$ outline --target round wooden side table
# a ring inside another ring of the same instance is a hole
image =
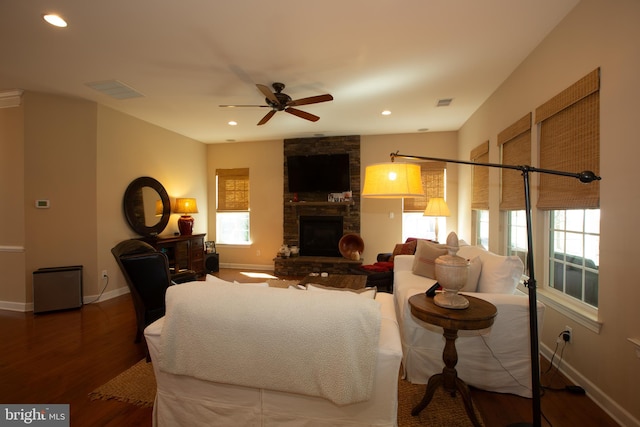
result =
[[[412,415],[418,415],[428,404],[431,400],[435,391],[440,385],[454,397],[458,390],[463,400],[465,409],[474,426],[481,426],[472,407],[470,394],[467,384],[457,376],[456,366],[458,358],[455,342],[459,330],[477,330],[487,328],[493,324],[497,311],[494,305],[481,299],[465,295],[469,302],[469,307],[462,309],[450,309],[441,307],[435,304],[433,299],[422,293],[410,297],[409,304],[413,316],[423,321],[443,328],[443,335],[446,341],[443,353],[443,360],[445,364],[442,373],[431,376],[426,387],[425,395],[421,401],[412,411]]]

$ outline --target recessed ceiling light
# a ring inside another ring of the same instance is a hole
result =
[[[50,24],[57,27],[61,27],[62,28],[67,27],[67,23],[63,18],[58,15],[52,14],[48,14],[43,16],[43,19]]]
[[[228,124],[228,125],[232,126],[236,126],[238,124],[237,122],[232,120],[233,121],[229,121]]]
[[[391,111],[389,110],[385,110],[381,112],[381,114],[386,116],[387,115],[391,115]]]

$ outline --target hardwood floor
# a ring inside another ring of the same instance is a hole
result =
[[[35,315],[0,310],[0,402],[22,404],[70,404],[71,426],[150,426],[152,409],[114,401],[90,400],[89,393],[145,357],[144,345],[133,343],[135,332],[135,315],[129,294],[103,302],[84,305],[81,309]],[[587,397],[559,391],[546,391],[542,398],[543,426],[563,427],[584,426],[613,427],[618,425]],[[504,426],[519,422],[531,422],[531,400],[510,395],[493,393],[472,389],[471,394],[481,413],[487,427]],[[264,281],[264,278],[252,278],[240,275],[238,270],[222,270],[216,275],[226,280],[251,281]],[[565,381],[560,375],[555,375],[552,386],[564,389]],[[547,375],[543,377],[543,385],[549,385]],[[549,365],[543,361],[543,371]]]

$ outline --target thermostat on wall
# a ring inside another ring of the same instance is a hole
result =
[[[35,203],[35,207],[45,209],[50,207],[50,201],[48,200],[36,200]]]

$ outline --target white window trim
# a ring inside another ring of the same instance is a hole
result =
[[[550,224],[550,215],[548,210],[542,216],[544,219],[544,227],[545,233],[543,259],[543,281],[536,280],[537,284],[536,293],[540,301],[557,311],[561,314],[573,320],[579,324],[596,333],[599,334],[603,324],[602,322],[598,321],[598,310],[581,301],[579,301],[563,293],[548,286],[549,268],[548,262],[549,244],[548,232]],[[528,289],[523,287],[522,291],[528,294]]]

